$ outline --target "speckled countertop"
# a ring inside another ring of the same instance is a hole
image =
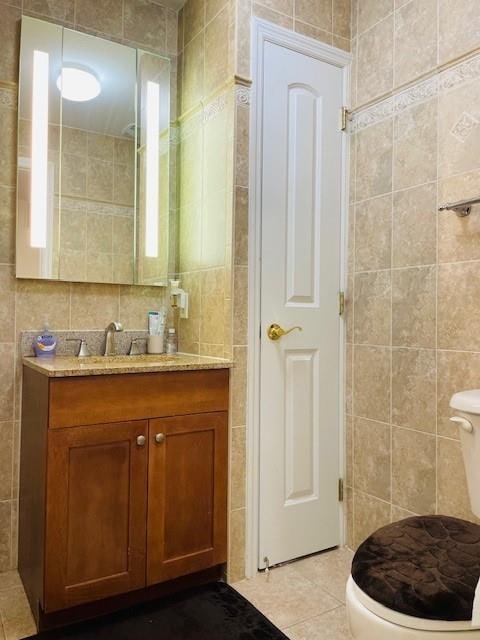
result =
[[[114,374],[122,374],[192,370],[223,369],[233,367],[233,362],[229,360],[188,354],[164,355],[145,355],[135,356],[93,356],[82,358],[66,356],[59,356],[51,358],[23,357],[23,364],[49,377],[67,377]]]

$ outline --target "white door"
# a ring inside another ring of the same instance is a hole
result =
[[[260,459],[259,568],[280,563],[338,545],[340,540],[338,490],[339,468],[339,311],[342,171],[342,134],[338,127],[343,94],[343,69],[267,41],[265,45],[263,77],[262,206],[260,408]],[[275,341],[266,336],[272,322],[287,330],[296,326],[301,327]]]

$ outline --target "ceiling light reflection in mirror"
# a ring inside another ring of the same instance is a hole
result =
[[[31,201],[30,234],[31,246],[35,248],[46,248],[47,240],[47,195],[48,183],[47,179],[48,159],[48,103],[49,81],[49,54],[43,51],[35,50],[33,54],[32,112],[31,171]]]
[[[57,79],[56,85],[64,99],[76,102],[83,102],[91,100],[97,97],[101,91],[101,86],[99,81],[92,72],[76,67],[68,66],[64,66]]]

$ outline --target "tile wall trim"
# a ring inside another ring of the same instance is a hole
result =
[[[249,106],[251,101],[251,87],[243,85],[236,85],[235,90],[235,98],[237,106]]]
[[[175,128],[175,136],[171,136],[171,142],[179,144],[194,132],[200,128],[203,124],[214,119],[226,109],[228,100],[226,99],[231,88],[227,85],[220,93],[216,94],[214,98],[205,102],[201,102],[195,107],[185,114],[184,114],[171,126]]]
[[[226,88],[223,92],[218,95],[212,100],[201,107],[192,114],[191,118],[187,118],[180,123],[172,125],[175,130],[175,134],[170,136],[170,141],[174,144],[179,144],[206,122],[213,120],[224,111],[227,107],[228,102],[227,98],[230,88]],[[248,107],[250,103],[251,88],[241,84],[235,86],[235,103],[241,107]]]
[[[225,110],[227,103],[227,91],[219,95],[212,101],[205,105],[203,112],[203,123],[208,122],[212,120]]]
[[[480,54],[467,60],[442,71],[431,77],[357,112],[352,115],[350,123],[350,133],[356,133],[400,113],[413,106],[420,104],[471,81],[480,78]]]
[[[83,211],[92,212],[101,215],[107,215],[119,217],[134,217],[134,208],[126,205],[119,205],[97,200],[95,201],[90,200],[82,196],[62,196],[62,206],[70,211]]]
[[[235,86],[236,85],[241,85],[249,88],[252,86],[253,82],[251,79],[241,75],[235,74],[234,79]]]
[[[175,129],[175,133],[170,138],[171,143],[175,144],[179,144],[205,123],[215,119],[218,116],[227,108],[228,102],[228,97],[231,87],[227,86],[224,90],[208,102],[200,106],[192,112],[190,117],[182,117],[180,121],[172,125],[172,130]],[[235,102],[237,106],[247,107],[250,105],[251,93],[251,88],[243,84],[235,84]]]
[[[180,125],[176,122],[171,122],[170,125],[170,144],[175,145],[179,144],[180,142]]]

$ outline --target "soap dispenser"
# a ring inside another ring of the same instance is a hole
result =
[[[179,309],[179,317],[184,319],[188,318],[188,306],[189,298],[188,294],[180,287],[180,280],[170,280],[171,291],[170,292],[172,300],[172,308]]]
[[[37,336],[33,339],[33,348],[34,352],[37,357],[54,357],[56,353],[57,343],[58,341],[56,336],[51,332],[49,330],[46,324],[45,327],[41,334]]]

